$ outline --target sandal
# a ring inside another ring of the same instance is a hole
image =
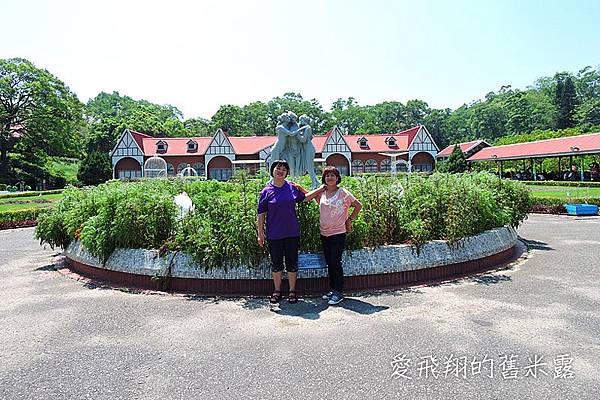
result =
[[[295,291],[290,291],[288,295],[288,302],[292,304],[294,304],[298,302],[298,299]]]
[[[271,304],[272,303],[278,303],[281,299],[282,298],[281,291],[279,290],[275,290],[272,295],[271,295],[269,300]]]

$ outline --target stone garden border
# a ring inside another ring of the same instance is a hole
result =
[[[512,258],[517,244],[517,232],[511,227],[502,227],[450,244],[445,241],[433,241],[425,244],[418,249],[410,245],[394,245],[344,252],[345,288],[350,291],[389,289],[460,276],[492,268]],[[160,258],[155,250],[133,249],[117,249],[104,264],[85,250],[79,241],[73,241],[64,252],[70,269],[83,275],[109,282],[123,285],[154,290],[159,289],[205,295],[267,295],[273,290],[270,268],[266,262],[258,268],[238,267],[205,271],[203,267],[194,263],[190,257],[182,253],[168,254]],[[297,290],[304,295],[319,294],[328,290],[327,271],[319,255],[301,255]]]

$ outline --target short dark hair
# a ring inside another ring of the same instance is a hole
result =
[[[270,168],[270,173],[271,177],[273,177],[273,173],[275,168],[279,165],[283,166],[287,169],[286,178],[289,173],[290,169],[288,162],[284,160],[276,160],[272,162]]]
[[[338,184],[339,185],[341,181],[341,177],[340,173],[335,166],[326,166],[323,171],[322,176],[322,183],[325,184],[325,177],[328,173],[332,173],[336,176],[337,180],[336,184]]]

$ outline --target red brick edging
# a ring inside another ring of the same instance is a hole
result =
[[[273,282],[269,279],[199,279],[172,277],[168,279],[154,279],[150,276],[120,272],[90,266],[71,259],[67,256],[65,260],[71,270],[82,275],[102,281],[134,288],[196,294],[211,296],[267,296],[273,291]],[[409,286],[455,278],[491,269],[514,258],[517,246],[493,255],[469,261],[443,266],[415,270],[390,273],[356,276],[347,276],[344,280],[345,291],[350,292],[389,289],[395,289]],[[329,289],[328,278],[300,278],[297,284],[297,289],[300,294],[305,295],[321,294]],[[287,290],[286,281],[283,290]]]

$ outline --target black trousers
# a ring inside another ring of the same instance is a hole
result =
[[[331,290],[341,292],[343,291],[343,279],[342,256],[345,247],[346,233],[329,236],[325,236],[321,235],[325,260],[328,268],[329,282]]]
[[[298,259],[299,237],[290,237],[288,238],[273,240],[268,240],[268,246],[271,259],[272,268],[272,272],[279,272],[283,270],[284,266],[284,257],[285,259],[285,268],[287,272],[298,272]]]

